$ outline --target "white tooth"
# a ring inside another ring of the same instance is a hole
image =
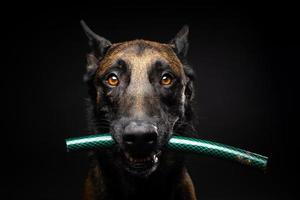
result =
[[[153,155],[153,159],[154,163],[157,163],[158,161],[158,157],[155,155]]]

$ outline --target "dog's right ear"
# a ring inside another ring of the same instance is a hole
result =
[[[87,60],[87,73],[84,77],[84,80],[87,81],[89,80],[96,70],[98,66],[98,61],[104,56],[106,52],[112,44],[109,40],[105,39],[105,38],[98,35],[91,30],[83,20],[81,20],[80,23],[85,33],[89,40],[89,45],[91,49],[91,51],[89,55],[88,53]]]
[[[98,59],[102,57],[106,52],[108,48],[112,45],[110,41],[106,39],[105,38],[98,35],[91,30],[83,20],[80,21],[80,22],[83,29],[85,33],[89,40],[89,45],[91,48],[93,55]]]

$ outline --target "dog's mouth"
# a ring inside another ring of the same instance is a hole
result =
[[[127,152],[123,152],[122,154],[123,154],[122,158],[125,168],[125,170],[131,174],[139,176],[147,176],[156,170],[157,166],[158,168],[161,152],[162,151],[155,151],[157,152],[153,152],[147,155],[141,156],[137,156],[131,153]]]

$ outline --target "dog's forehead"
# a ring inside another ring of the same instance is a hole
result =
[[[172,49],[170,45],[161,43],[143,40],[132,40],[134,41],[125,42],[121,43],[113,44],[108,51],[105,57],[101,60],[100,65],[97,71],[99,74],[103,74],[116,62],[121,59],[128,63],[130,67],[143,68],[139,70],[143,70],[153,64],[157,61],[161,61],[167,63],[172,70],[179,76],[183,73],[183,68],[182,64]]]

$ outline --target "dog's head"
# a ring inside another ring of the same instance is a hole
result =
[[[89,39],[89,43],[92,49],[91,53],[88,56],[87,72],[85,76],[85,80],[89,85],[93,114],[92,118],[95,132],[107,132],[111,133],[117,145],[114,155],[115,162],[124,169],[131,174],[139,176],[146,176],[152,173],[158,166],[160,162],[160,156],[169,138],[190,120],[190,103],[192,96],[192,80],[193,74],[191,69],[182,62],[186,55],[188,46],[187,36],[189,28],[185,25],[172,41],[167,44],[143,40],[137,40],[112,44],[111,42],[93,32],[82,21],[82,25]]]

